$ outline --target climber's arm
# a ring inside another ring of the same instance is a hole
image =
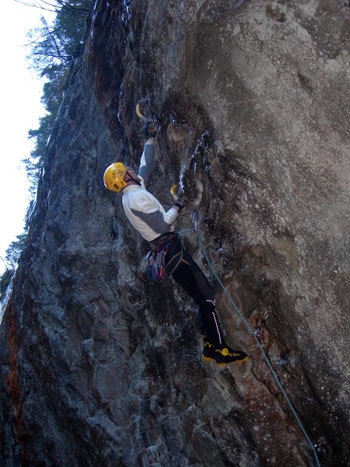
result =
[[[152,137],[146,140],[142,154],[138,171],[138,175],[142,178],[146,187],[147,187],[153,168],[156,155],[156,145],[155,138]]]

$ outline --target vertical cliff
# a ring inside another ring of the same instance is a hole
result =
[[[26,246],[15,277],[12,296],[1,327],[0,456],[4,465],[132,466],[137,465],[272,466],[349,465],[349,339],[350,271],[349,267],[350,115],[350,5],[341,0],[270,1],[115,1],[97,0],[94,4],[83,57],[77,61],[66,84],[65,95],[48,148]],[[189,250],[217,287],[218,311],[229,343],[250,353],[250,363],[222,368],[201,361],[202,340],[193,303],[170,279],[158,284],[147,282],[140,267],[148,246],[127,223],[118,196],[103,189],[102,176],[107,164],[117,159],[136,167],[143,143],[140,120],[135,113],[136,101],[146,97],[161,126],[158,141],[160,157],[149,187],[166,206],[170,202],[169,187],[180,180],[184,188],[187,210],[176,223]],[[256,343],[264,350],[291,405],[290,407]],[[239,307],[243,320],[228,297]],[[199,222],[197,232],[190,231]]]

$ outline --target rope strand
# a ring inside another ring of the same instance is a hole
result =
[[[261,345],[256,334],[234,301],[232,297],[216,272],[209,257],[208,253],[201,236],[196,227],[179,232],[180,235],[190,231],[197,233],[198,232],[197,237],[199,246],[204,256],[213,275],[242,321],[250,334],[254,339],[275,381],[295,419],[304,437],[311,449],[314,457],[316,467],[321,467],[316,450],[297,413],[282,385],[267,355]]]

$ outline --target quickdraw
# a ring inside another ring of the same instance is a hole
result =
[[[148,263],[146,269],[146,276],[150,279],[156,281],[162,281],[166,277],[165,260],[166,255],[168,251],[168,246],[165,244],[157,247],[157,249],[148,253],[147,257]]]

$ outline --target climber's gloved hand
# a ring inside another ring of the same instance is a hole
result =
[[[152,137],[156,137],[156,136],[158,132],[158,127],[156,123],[152,120],[148,120],[144,125],[143,129],[143,133],[146,139],[148,139]]]
[[[179,213],[184,207],[185,207],[182,200],[179,199],[175,201],[172,204],[172,206],[176,207]]]

